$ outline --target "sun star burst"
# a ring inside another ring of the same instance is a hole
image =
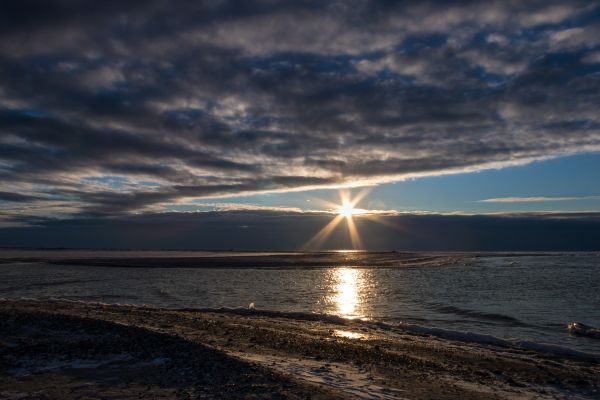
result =
[[[363,190],[358,195],[351,199],[349,193],[345,191],[340,191],[340,196],[341,204],[334,205],[331,209],[338,214],[302,248],[307,249],[318,248],[332,233],[341,221],[345,220],[353,249],[362,249],[362,244],[358,230],[353,217],[357,215],[369,213],[366,209],[354,208],[366,194],[369,190]]]

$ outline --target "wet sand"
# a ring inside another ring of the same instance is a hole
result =
[[[59,399],[94,398],[117,399],[142,398],[242,398],[323,399],[380,398],[439,399],[600,398],[600,363],[598,359],[479,344],[470,344],[396,330],[381,330],[374,324],[315,315],[237,310],[172,310],[146,307],[107,305],[63,301],[1,300],[0,308],[0,399],[44,398]]]

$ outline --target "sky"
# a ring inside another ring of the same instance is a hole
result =
[[[0,3],[0,246],[240,249],[375,249],[600,250],[600,1],[274,1],[25,1]],[[340,220],[327,238],[313,239],[336,217],[344,195],[361,213]],[[360,243],[351,237],[352,225],[361,237]]]

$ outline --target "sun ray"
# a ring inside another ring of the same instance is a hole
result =
[[[322,208],[328,210],[334,210],[340,205],[335,203],[334,202],[319,198],[314,197],[310,197],[311,202],[314,202],[314,205],[320,206]]]
[[[354,216],[363,215],[368,216],[368,210],[360,209],[354,207],[370,192],[371,188],[365,188],[359,192],[356,196],[352,198],[349,189],[340,189],[339,194],[341,204],[336,204],[323,200],[319,200],[321,203],[333,206],[329,210],[337,211],[338,214],[323,228],[306,243],[301,250],[318,249],[333,232],[341,221],[345,219],[348,232],[352,247],[355,250],[364,248],[357,226]]]
[[[361,249],[363,248],[362,241],[360,237],[359,233],[352,215],[351,215],[347,217],[346,216],[346,221],[348,228],[348,230],[353,248],[354,249]]]
[[[302,250],[305,250],[317,248],[318,249],[323,243],[331,234],[338,224],[343,220],[344,216],[340,214],[338,215],[332,220],[313,237],[302,247]]]
[[[381,215],[373,214],[366,214],[362,216],[362,217],[385,226],[392,228],[396,230],[402,230],[401,226],[397,224],[391,222],[384,218],[383,219]]]
[[[363,188],[352,200],[351,203],[353,207],[357,207],[356,206],[372,189],[372,187],[365,187],[367,188]]]

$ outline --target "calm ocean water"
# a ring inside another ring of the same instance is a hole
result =
[[[488,257],[470,259],[456,265],[400,268],[327,267],[311,268],[252,268],[252,264],[242,268],[147,268],[99,267],[34,263],[18,263],[0,264],[0,297],[11,298],[25,297],[42,298],[54,297],[111,303],[144,304],[167,307],[197,307],[201,308],[242,307],[254,302],[257,309],[326,313],[352,318],[364,318],[392,322],[402,321],[425,326],[487,334],[506,339],[522,339],[564,346],[582,351],[600,353],[600,340],[567,334],[566,323],[577,321],[600,328],[600,255],[586,252],[560,255]]]

